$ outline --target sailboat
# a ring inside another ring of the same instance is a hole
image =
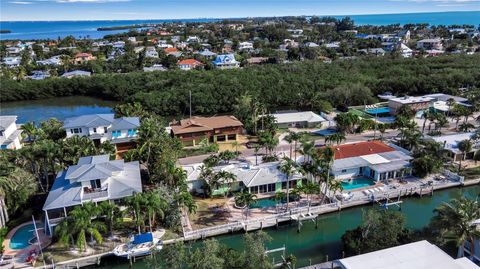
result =
[[[135,235],[131,238],[130,243],[122,244],[114,248],[113,254],[120,257],[130,258],[148,255],[152,253],[152,251],[159,250],[163,249],[163,242],[159,239],[164,235],[165,231],[161,230],[162,231],[149,232]]]

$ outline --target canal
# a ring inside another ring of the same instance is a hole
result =
[[[327,254],[330,259],[341,258],[342,248],[341,237],[347,230],[355,228],[361,223],[362,211],[379,206],[367,205],[343,210],[339,212],[324,215],[319,218],[319,226],[316,230],[315,225],[312,221],[304,223],[300,233],[297,233],[297,229],[295,224],[287,224],[279,227],[278,229],[272,228],[264,230],[272,237],[272,241],[266,246],[270,249],[277,248],[284,246],[287,248],[287,253],[295,255],[297,259],[297,267],[324,262]],[[408,228],[415,229],[420,229],[426,226],[433,215],[433,210],[443,202],[449,201],[450,199],[463,197],[474,198],[480,194],[480,186],[476,185],[471,187],[449,189],[435,192],[433,196],[404,198],[401,212],[405,215]],[[234,249],[240,250],[244,247],[243,238],[243,232],[238,234],[226,235],[215,237],[222,243]],[[124,260],[114,257],[104,259],[101,265],[102,268],[121,269],[125,269],[129,268],[128,263]],[[141,260],[134,263],[134,268],[146,268],[145,261]]]
[[[74,96],[70,97],[58,97],[50,99],[9,102],[0,104],[0,115],[18,115],[17,124],[21,124],[32,121],[36,123],[52,118],[56,118],[63,121],[66,118],[89,114],[112,113],[112,108],[116,103],[112,101],[106,101],[90,97],[80,96]]]

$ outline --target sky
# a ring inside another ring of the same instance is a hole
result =
[[[133,19],[176,19],[199,18],[227,18],[300,15],[345,15],[368,14],[408,13],[425,12],[458,11],[480,11],[480,0],[0,0],[0,21],[7,21],[68,20],[110,20]]]

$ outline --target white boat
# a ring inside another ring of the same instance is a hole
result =
[[[163,247],[163,242],[159,239],[164,235],[165,231],[155,231],[157,232],[149,233],[151,232],[135,235],[134,235],[129,243],[119,245],[112,251],[114,255],[127,258],[138,257],[147,255],[151,254],[155,250],[160,251]]]

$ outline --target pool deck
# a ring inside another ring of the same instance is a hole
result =
[[[21,228],[27,225],[33,224],[33,221],[32,221],[21,224],[9,231],[3,243],[4,251],[4,255],[9,255],[14,256],[13,263],[14,268],[20,268],[32,266],[24,261],[29,257],[31,251],[35,250],[38,251],[38,244],[33,245],[29,245],[28,247],[21,249],[10,249],[10,243],[11,239],[16,232]],[[46,235],[41,228],[38,232],[41,245],[42,249],[46,247],[51,243],[51,239]]]

